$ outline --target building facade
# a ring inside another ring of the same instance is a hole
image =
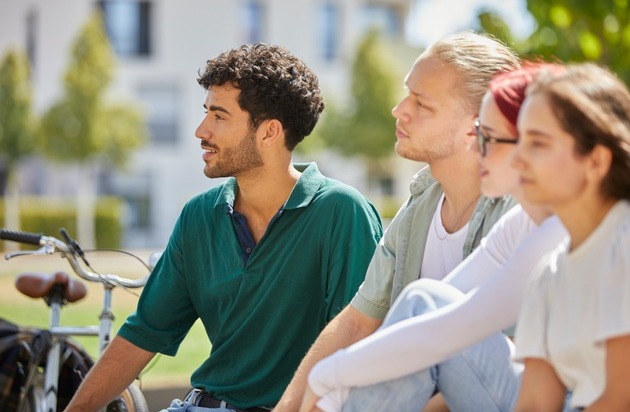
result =
[[[145,109],[150,137],[149,143],[135,154],[126,171],[103,171],[99,179],[100,193],[121,195],[127,202],[125,247],[163,247],[185,200],[220,182],[204,177],[199,142],[193,134],[203,115],[204,90],[196,83],[197,72],[204,67],[206,60],[232,47],[258,41],[281,44],[305,61],[319,76],[322,88],[327,93],[347,93],[348,69],[354,48],[364,31],[376,24],[383,31],[402,40],[410,6],[407,0],[49,0],[0,0],[0,54],[12,46],[26,50],[31,61],[35,108],[40,114],[61,96],[62,78],[67,66],[72,42],[89,14],[97,8],[103,12],[107,31],[118,58],[115,83],[111,91],[112,98],[136,101]],[[21,170],[24,193],[74,196],[73,167],[52,166],[36,159],[26,163]],[[343,159],[335,161],[333,157],[319,167],[328,175],[367,191],[364,166],[358,161]],[[402,171],[404,192],[411,173],[409,167]]]

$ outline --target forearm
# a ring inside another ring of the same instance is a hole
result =
[[[630,400],[626,394],[620,394],[620,396],[608,396],[605,394],[595,402],[588,407],[583,410],[586,412],[605,412],[626,411],[630,410]]]
[[[563,399],[559,401],[551,402],[543,395],[521,389],[518,398],[516,406],[515,404],[514,412],[561,412],[563,409]]]
[[[128,387],[152,358],[156,354],[144,350],[134,345],[121,337],[115,337],[106,349],[98,361],[90,371],[65,411],[72,412],[96,411],[104,406]]]
[[[624,335],[606,340],[606,385],[603,393],[598,399],[584,410],[590,412],[609,411],[626,411],[630,410],[630,394],[628,391],[628,384],[630,381],[630,335]]]
[[[467,259],[459,270],[459,278],[463,281],[469,276],[475,288],[465,296],[454,300],[451,304],[423,314],[422,307],[431,305],[422,305],[427,296],[447,287],[442,281],[437,283],[421,279],[407,286],[390,310],[390,314],[402,310],[404,315],[398,314],[396,318],[408,318],[400,323],[382,329],[361,342],[348,348],[333,358],[326,359],[322,363],[330,363],[329,368],[322,373],[322,390],[313,387],[321,397],[325,391],[350,386],[363,386],[400,378],[439,363],[475,343],[514,324],[517,319],[524,293],[532,268],[543,254],[559,241],[564,232],[555,226],[546,226],[522,242],[508,261],[492,273],[485,273],[481,284],[475,283],[482,279],[475,273],[493,266],[486,262],[483,253]],[[337,379],[335,384],[330,377]]]
[[[558,412],[562,411],[566,396],[566,389],[558,377],[554,369],[546,360],[538,358],[525,358],[525,369],[522,378],[521,386],[514,412]]]
[[[295,374],[274,411],[278,412],[285,411],[298,411],[307,385],[307,380],[309,372],[318,361],[330,355],[340,349],[349,346],[374,332],[382,324],[379,320],[367,317],[349,305],[327,325],[301,362]]]
[[[480,289],[466,296],[448,285],[437,281],[421,280],[405,289],[391,310],[390,316],[404,319],[395,324],[382,328],[376,333],[322,361],[311,373],[312,389],[320,396],[324,396],[328,391],[355,386],[364,386],[391,380],[419,371],[443,361],[456,353],[513,323],[516,317],[509,308],[510,302],[503,299],[504,295],[497,295],[493,286]],[[452,300],[451,304],[426,313],[418,313],[424,307],[430,307],[434,304],[431,299],[438,301]],[[514,284],[507,281],[509,288]],[[504,288],[505,296],[510,295]],[[452,331],[457,331],[455,339]],[[497,280],[505,280],[501,276]]]

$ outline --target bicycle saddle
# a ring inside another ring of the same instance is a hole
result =
[[[87,293],[87,288],[84,282],[70,277],[67,273],[59,271],[52,274],[37,273],[27,272],[19,274],[16,279],[15,285],[18,290],[25,295],[34,298],[42,298],[47,296],[56,285],[61,285],[65,293],[64,297],[67,302],[75,302],[85,297]]]

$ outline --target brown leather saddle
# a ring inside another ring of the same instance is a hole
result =
[[[34,298],[43,298],[49,295],[58,284],[63,289],[64,293],[63,297],[68,302],[75,302],[80,300],[87,295],[87,288],[84,282],[74,278],[65,272],[59,271],[52,274],[29,272],[22,273],[17,276],[15,283],[16,288],[25,295]]]

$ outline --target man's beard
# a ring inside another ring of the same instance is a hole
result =
[[[227,177],[236,176],[260,167],[264,164],[261,156],[256,146],[256,138],[254,130],[250,130],[249,134],[242,139],[238,146],[220,150],[216,153],[220,157],[214,166],[206,165],[204,169],[204,174],[210,178]]]

